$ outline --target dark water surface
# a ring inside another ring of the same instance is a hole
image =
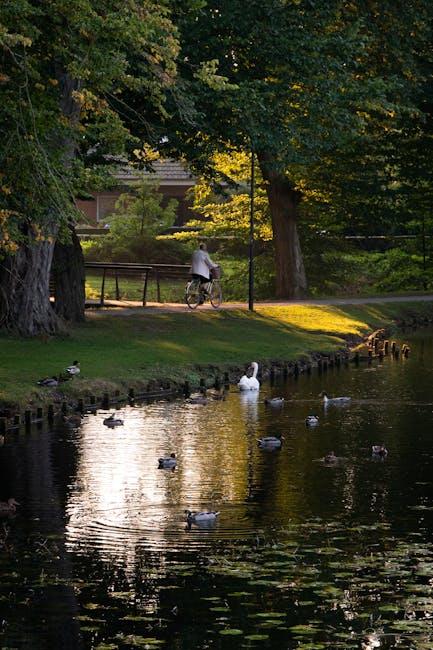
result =
[[[259,394],[240,394],[233,389],[224,402],[216,401],[204,406],[162,402],[120,410],[125,425],[113,430],[103,426],[104,412],[86,416],[80,429],[66,427],[9,435],[0,451],[1,500],[13,496],[22,504],[14,518],[0,519],[0,648],[176,648],[312,648],[433,648],[433,491],[433,332],[426,330],[410,334],[411,358],[348,369],[343,368],[263,387]],[[185,525],[184,508],[220,510],[216,525],[205,528]],[[353,397],[350,407],[323,410],[318,394],[321,390]],[[269,452],[258,448],[257,437],[284,434],[283,449]],[[176,471],[157,470],[157,458],[175,450],[179,462]],[[370,445],[385,442],[390,454],[383,462],[372,459]],[[282,410],[265,408],[264,397],[283,394],[287,400]],[[331,449],[344,460],[332,467],[316,461]],[[309,413],[319,413],[320,426],[308,429],[303,422]]]

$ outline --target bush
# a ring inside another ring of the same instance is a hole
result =
[[[189,258],[189,249],[175,240],[156,240],[157,235],[173,224],[176,214],[177,201],[171,199],[166,206],[162,205],[163,197],[154,183],[144,179],[137,184],[131,187],[131,192],[120,196],[116,204],[116,212],[107,219],[110,229],[106,235],[84,243],[83,248],[86,259],[90,261],[125,262],[157,263],[161,262],[171,264],[182,263]]]

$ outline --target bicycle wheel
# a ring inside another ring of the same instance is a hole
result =
[[[212,305],[215,309],[221,305],[222,301],[222,292],[220,283],[218,280],[214,280],[211,285],[210,290],[210,301]]]
[[[195,309],[202,301],[199,282],[192,280],[186,285],[185,294],[185,301],[190,309]]]

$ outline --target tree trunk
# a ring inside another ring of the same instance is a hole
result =
[[[275,255],[276,289],[276,297],[284,299],[303,298],[307,292],[307,283],[297,228],[298,207],[300,200],[300,195],[291,185],[285,175],[272,167],[269,156],[264,153],[258,153],[258,158],[262,174],[266,182],[266,187],[272,223]]]
[[[76,322],[81,322],[85,320],[84,312],[85,306],[85,282],[84,259],[79,239],[72,224],[70,224],[69,228],[71,232],[71,241],[67,243],[56,242],[54,253],[52,271],[52,275],[55,287],[55,309],[56,313],[67,321]]]
[[[41,334],[52,334],[60,329],[61,321],[54,311],[49,299],[49,285],[50,271],[53,254],[54,244],[48,241],[32,242],[28,245],[24,245],[13,255],[9,256],[0,263],[0,326],[15,331],[24,336],[33,336]]]

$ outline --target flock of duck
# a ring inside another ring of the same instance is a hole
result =
[[[69,380],[80,373],[80,364],[76,359],[71,365],[64,369],[64,371],[50,377],[46,377],[37,381],[37,385],[50,388],[56,387],[61,383]]]
[[[185,510],[186,521],[189,528],[194,524],[201,526],[208,526],[215,522],[219,514],[219,511],[204,511],[198,512]],[[239,391],[260,391],[260,384],[257,378],[258,370],[258,362],[252,362],[246,374],[242,376],[238,384]],[[272,450],[281,448],[285,436],[268,436],[257,439],[259,448]],[[331,397],[323,390],[318,396],[322,397],[324,409],[330,406],[348,406],[351,401],[351,397]],[[170,456],[158,458],[158,469],[175,469],[177,462],[175,453],[171,453]],[[339,463],[342,459],[336,455],[334,451],[330,451],[319,461],[328,466],[332,466]],[[384,459],[388,452],[384,444],[379,445],[373,445],[371,450],[373,457]],[[273,397],[264,400],[265,405],[274,408],[281,408],[284,404],[284,397]],[[305,425],[310,428],[319,425],[319,415],[311,414],[305,418]],[[207,403],[207,399],[203,396],[190,397],[189,403],[202,404]]]
[[[238,383],[239,391],[260,391],[260,384],[257,378],[258,370],[258,362],[252,362],[246,374],[242,376]],[[206,525],[213,523],[219,515],[219,511],[204,511],[200,512],[185,510],[186,520],[189,529],[193,524]],[[37,382],[40,386],[52,387],[80,373],[80,365],[78,361],[74,361],[72,365],[65,368],[65,374],[42,379]],[[257,439],[258,446],[263,449],[273,450],[281,448],[284,440],[284,436],[268,436]],[[323,391],[319,394],[322,398],[324,407],[349,405],[352,397],[329,397],[327,393]],[[177,463],[176,455],[173,451],[169,456],[158,458],[158,469],[175,470]],[[13,497],[6,502],[0,502],[0,517],[16,513],[16,506],[20,505]],[[103,424],[111,429],[125,424],[123,420],[114,413],[103,419]],[[331,451],[318,461],[330,466],[337,464],[342,459]],[[73,426],[80,426],[83,415],[77,413],[63,416],[64,421]],[[389,454],[384,444],[372,446],[372,456],[383,459]],[[273,397],[264,400],[265,405],[274,408],[281,408],[284,404],[284,397]],[[207,404],[208,400],[206,396],[200,394],[191,396],[187,402],[202,405]],[[310,428],[319,425],[319,415],[311,414],[305,418],[305,425]],[[224,393],[212,389],[206,393],[213,399],[224,399]]]

